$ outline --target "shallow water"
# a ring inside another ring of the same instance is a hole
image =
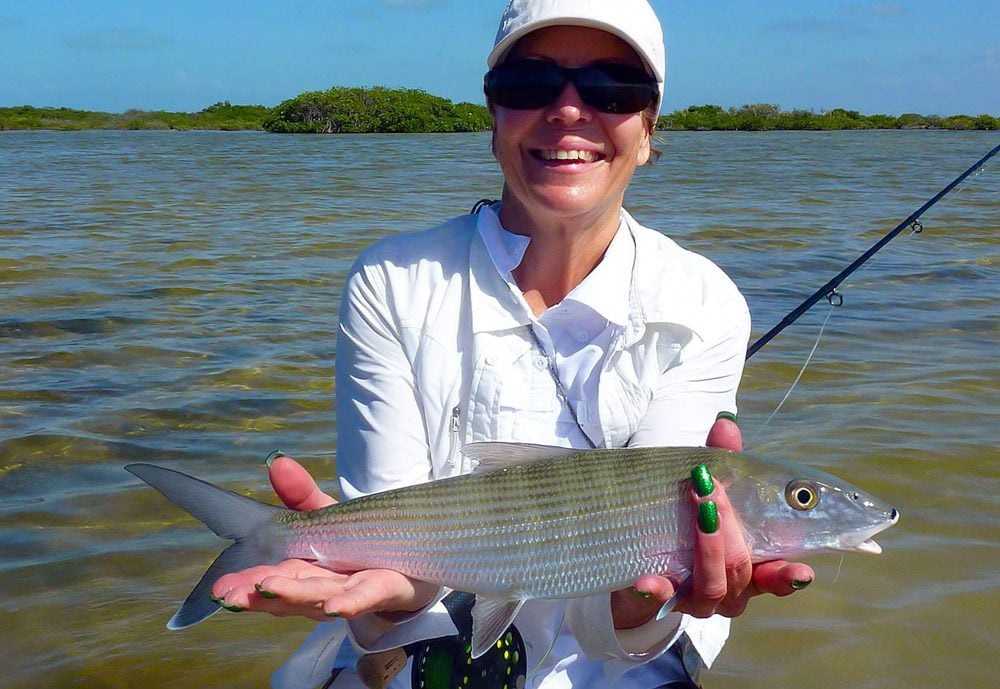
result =
[[[360,248],[386,234],[425,227],[498,194],[499,177],[486,135],[287,137],[251,133],[83,132],[0,135],[0,591],[0,647],[5,658],[0,687],[258,687],[310,628],[307,622],[226,613],[180,634],[162,627],[219,548],[216,539],[120,469],[131,460],[168,464],[269,500],[262,458],[277,447],[297,457],[332,487],[337,432],[332,402],[336,314],[343,275]],[[761,428],[794,379],[831,307],[821,303],[750,360],[741,398],[740,419],[754,449],[826,468],[870,490],[901,510],[901,522],[880,538],[885,554],[815,557],[819,580],[792,599],[755,600],[706,682],[707,687],[992,687],[998,667],[1000,603],[1000,453],[997,448],[1000,266],[1000,161],[923,215],[924,232],[899,237],[841,288],[846,303],[832,314],[813,361],[783,409]],[[860,133],[671,133],[661,137],[662,161],[638,173],[626,200],[634,216],[725,266],[749,298],[758,335],[1000,141],[996,133],[868,132]]]

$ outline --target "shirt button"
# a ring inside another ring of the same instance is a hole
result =
[[[589,338],[588,333],[582,330],[577,332],[576,338],[578,342],[582,344],[588,342]]]
[[[496,356],[492,354],[488,354],[485,358],[484,363],[488,366],[493,366],[496,362]]]
[[[540,356],[535,358],[534,365],[537,369],[542,370],[546,368],[548,363],[546,358]]]

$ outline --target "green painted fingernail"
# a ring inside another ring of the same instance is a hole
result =
[[[705,497],[711,494],[714,489],[712,478],[708,467],[704,464],[700,464],[691,469],[691,476],[696,492],[699,497]]]
[[[269,599],[277,599],[278,595],[262,588],[262,587],[258,582],[255,586],[256,591],[263,597]]]
[[[792,589],[797,591],[800,590],[805,589],[808,585],[812,583],[812,579],[807,579],[803,580],[794,579],[791,583]]]
[[[220,605],[222,605],[224,599],[222,598],[215,597],[214,595],[210,595],[210,598],[213,603]]]
[[[264,462],[266,467],[270,468],[271,465],[276,458],[280,457],[285,456],[282,450],[274,450],[266,456]]]
[[[647,599],[651,598],[653,594],[651,592],[639,590],[638,588],[632,586],[632,591],[636,596],[640,598]]]
[[[707,501],[699,504],[699,527],[703,533],[712,534],[718,530],[719,526],[719,522],[717,506],[714,501]]]
[[[237,605],[230,605],[222,604],[222,607],[229,611],[237,613],[243,611],[243,608]]]
[[[722,411],[717,414],[717,420],[726,419],[731,421],[735,423],[737,422],[737,417],[734,413],[726,411]]]
[[[327,617],[334,618],[338,618],[341,616],[339,612],[335,611],[325,611],[324,614]]]

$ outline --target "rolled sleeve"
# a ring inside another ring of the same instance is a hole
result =
[[[610,598],[606,593],[570,601],[567,607],[567,622],[581,648],[588,657],[594,659],[629,661],[637,665],[650,661],[664,651],[677,639],[683,615],[672,613],[660,620],[653,620],[632,629],[618,630],[614,628],[611,611]]]

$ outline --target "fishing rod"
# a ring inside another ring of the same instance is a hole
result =
[[[999,144],[960,175],[873,245],[852,263],[816,291],[782,319],[779,323],[754,342],[748,349],[746,356],[747,361],[774,337],[793,323],[821,299],[825,297],[834,305],[840,306],[843,297],[835,290],[843,281],[904,230],[911,227],[915,233],[923,230],[919,219],[922,214],[951,192],[968,177],[981,168],[986,162],[1000,151]]]

